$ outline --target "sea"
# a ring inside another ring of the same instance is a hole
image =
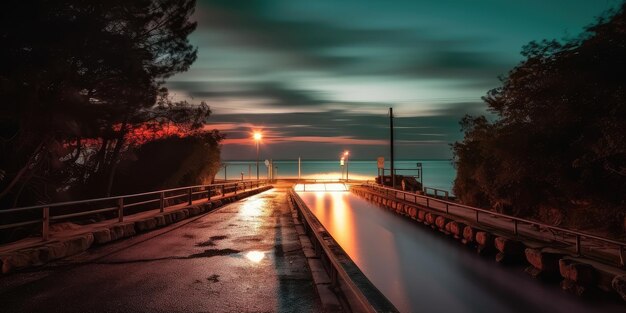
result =
[[[300,177],[307,179],[346,179],[346,168],[349,180],[373,180],[378,174],[377,160],[350,160],[342,166],[338,160],[308,160],[302,159]],[[451,160],[398,160],[394,162],[396,174],[403,175],[418,176],[417,180],[422,180],[424,186],[444,190],[451,192],[453,182],[456,176],[456,171]],[[226,179],[231,180],[256,178],[256,161],[223,161],[223,166],[217,174],[216,179]],[[293,160],[272,160],[275,170],[274,179],[298,178],[298,159]],[[268,176],[268,168],[265,164],[265,160],[259,160],[259,178],[263,179]],[[388,176],[390,164],[386,161],[384,167]]]

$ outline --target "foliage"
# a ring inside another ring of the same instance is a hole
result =
[[[467,116],[460,122],[466,138],[453,146],[458,174],[453,191],[465,203],[494,208],[503,212],[546,219],[546,211],[552,212],[549,222],[558,223],[564,222],[577,227],[609,227],[616,231],[624,219],[626,186],[626,35],[626,3],[619,9],[608,13],[577,38],[563,42],[555,41],[530,42],[522,51],[526,59],[513,69],[503,81],[501,87],[491,90],[483,99],[497,119],[491,123],[484,117]]]
[[[219,142],[222,137],[217,131],[212,132],[199,132],[193,135],[184,137],[173,136],[148,142],[134,151],[131,156],[120,163],[113,190],[114,194],[141,192],[148,190],[154,190],[212,183],[220,163],[220,155]]]
[[[197,25],[189,19],[195,8],[195,0],[162,0],[40,1],[7,1],[0,12],[0,124],[0,207],[31,204],[35,202],[60,200],[60,196],[73,197],[72,193],[80,193],[81,197],[110,195],[118,164],[137,147],[151,140],[203,130],[205,121],[211,112],[206,104],[194,105],[184,102],[175,103],[168,96],[163,80],[186,69],[196,60],[196,50],[186,39]]]

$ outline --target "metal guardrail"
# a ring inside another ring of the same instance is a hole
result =
[[[342,184],[345,188],[345,190],[331,190],[334,191],[348,191],[348,187],[346,186],[347,182],[344,180],[321,179],[311,179],[309,180],[304,180],[298,181],[297,185],[302,185],[303,189],[304,190],[297,190],[305,192],[310,191],[321,191],[319,190],[307,190],[306,187],[307,184],[312,185],[318,185],[323,184],[324,186],[324,190],[322,191],[330,191],[328,190],[327,189],[327,184]]]
[[[449,199],[449,192],[445,190],[429,187],[423,187],[423,191],[427,196],[429,190],[433,192],[434,197],[439,197],[440,192],[441,193],[445,199]]]
[[[521,218],[483,209],[473,207],[445,200],[403,191],[381,186],[370,182],[362,184],[388,196],[392,195],[396,199],[414,203],[420,205],[424,205],[428,208],[433,210],[444,211],[441,207],[444,207],[447,214],[450,214],[450,207],[459,208],[473,212],[475,216],[475,222],[480,224],[480,214],[486,214],[492,216],[503,218],[504,221],[510,221],[511,229],[503,229],[506,231],[512,232],[515,236],[519,236],[519,225],[532,225],[555,233],[559,233],[563,235],[563,242],[567,244],[573,244],[565,239],[565,236],[570,236],[573,240],[576,254],[580,256],[589,256],[593,257],[597,255],[583,253],[583,239],[594,240],[606,245],[615,247],[618,253],[619,261],[618,265],[624,268],[626,261],[626,242],[622,242],[607,238],[582,232],[551,225],[545,224],[535,221]],[[440,208],[431,206],[433,203],[440,204]],[[422,203],[418,203],[417,199],[423,200]],[[489,225],[493,227],[498,227],[491,224]],[[592,249],[588,248],[589,252]]]
[[[214,195],[224,194],[232,192],[236,193],[240,190],[245,190],[262,186],[267,185],[267,180],[244,180],[228,183],[189,186],[148,192],[126,195],[55,203],[0,210],[0,216],[25,212],[30,212],[36,210],[41,210],[42,218],[0,225],[0,230],[41,223],[43,241],[48,240],[49,236],[49,226],[51,221],[100,213],[116,211],[119,222],[124,220],[124,209],[152,203],[159,203],[158,209],[163,212],[166,206],[166,201],[181,198],[186,198],[187,204],[191,205],[193,201],[206,197],[207,201]],[[73,213],[58,215],[54,215],[51,209],[63,207],[69,207],[84,204],[97,204],[97,203],[109,205],[103,208],[89,210]],[[156,196],[156,198],[138,201],[129,203],[128,200]],[[110,206],[112,202],[116,205]]]
[[[361,306],[364,312],[373,313],[377,312],[368,299],[361,290],[352,280],[352,279],[339,262],[334,256],[335,254],[327,245],[323,237],[312,226],[312,214],[304,202],[292,188],[289,192],[291,198],[294,202],[298,216],[302,221],[306,232],[314,236],[308,236],[311,240],[317,255],[323,260],[327,261],[325,265],[328,265],[327,271],[331,279],[331,284],[336,287],[339,286],[339,279],[343,280],[348,290]]]

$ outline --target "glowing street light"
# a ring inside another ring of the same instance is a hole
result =
[[[262,138],[262,133],[258,131],[255,131],[253,134],[253,138],[256,143],[256,150],[257,154],[256,163],[257,180],[259,180],[259,145]]]
[[[348,172],[349,174],[349,161],[348,163],[349,152],[347,149],[343,154],[343,158],[345,158],[346,170],[346,181],[350,180],[349,179]]]

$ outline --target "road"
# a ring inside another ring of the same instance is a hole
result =
[[[17,273],[0,279],[0,312],[276,312],[320,312],[321,308],[286,200],[286,185],[228,205],[211,213],[90,251],[86,253],[27,272]]]

